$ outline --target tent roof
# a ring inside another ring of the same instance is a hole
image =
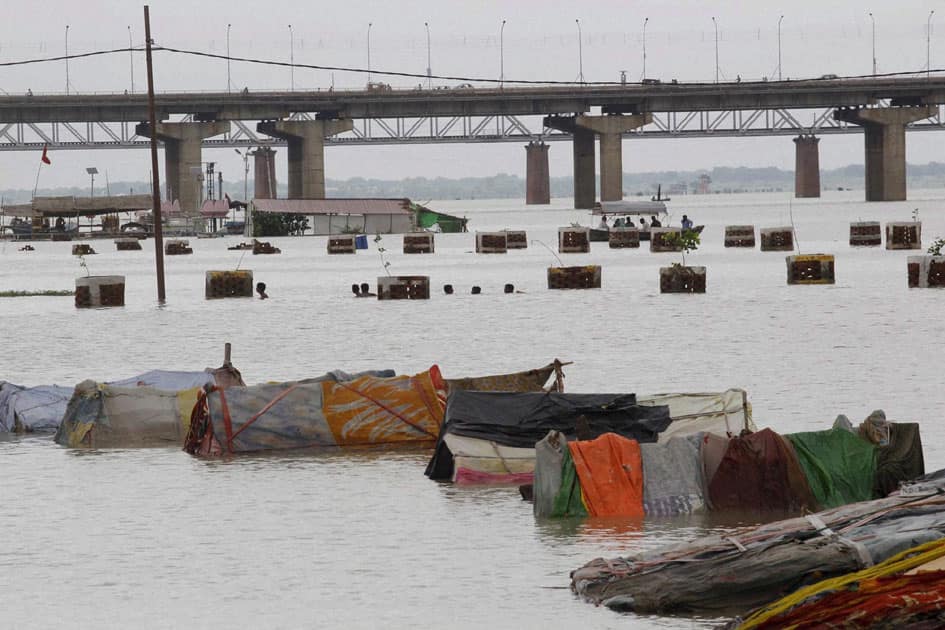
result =
[[[620,215],[633,214],[637,215],[642,214],[663,214],[667,213],[666,204],[661,201],[629,200],[621,201],[608,201],[600,202],[599,207],[594,208],[592,214],[597,215],[601,215],[616,214]]]
[[[205,200],[200,209],[201,216],[206,217],[211,217],[222,218],[228,216],[230,210],[229,205],[226,200]]]
[[[393,214],[406,215],[411,214],[409,199],[403,198],[388,199],[352,198],[337,198],[333,199],[254,199],[252,203],[255,209],[262,212],[289,213],[308,215],[325,214],[381,215]]]
[[[152,197],[148,195],[120,195],[118,196],[104,196],[91,198],[68,196],[46,197],[34,197],[31,204],[5,206],[3,210],[5,214],[13,216],[41,216],[52,217],[56,216],[95,215],[135,211],[152,210]]]

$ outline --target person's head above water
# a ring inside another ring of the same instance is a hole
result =
[[[358,284],[352,284],[351,287],[352,293],[357,296],[360,292],[360,289]]]

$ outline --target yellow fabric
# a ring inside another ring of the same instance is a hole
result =
[[[82,423],[75,423],[72,429],[68,431],[67,439],[69,447],[76,448],[84,445],[83,443],[90,430],[92,429],[95,423],[93,422],[84,422]]]
[[[182,435],[186,435],[189,431],[192,412],[202,388],[197,387],[189,389],[177,391],[177,403],[179,416],[182,428]]]
[[[749,616],[738,626],[739,630],[754,628],[774,617],[784,613],[807,599],[819,593],[840,590],[850,585],[868,579],[898,574],[945,556],[945,538],[926,543],[902,552],[877,565],[852,573],[822,581],[794,592]]]

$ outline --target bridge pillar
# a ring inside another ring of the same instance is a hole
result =
[[[795,198],[820,198],[821,192],[819,166],[819,151],[818,146],[820,139],[812,135],[802,135],[793,139],[796,149],[795,172]]]
[[[198,211],[201,197],[200,182],[203,171],[202,162],[202,143],[203,139],[226,133],[231,129],[229,121],[211,121],[207,122],[161,122],[157,123],[154,135],[163,143],[165,155],[165,176],[168,184],[170,201],[178,200],[182,212],[193,214]],[[136,134],[145,137],[152,137],[152,131],[148,123],[141,123],[136,126]]]
[[[254,198],[259,199],[273,199],[277,197],[277,184],[275,170],[275,155],[276,151],[269,147],[260,147],[251,153],[254,158]]]
[[[595,132],[600,137],[600,195],[601,201],[615,201],[623,199],[622,138],[623,134],[652,122],[652,114],[630,114],[595,116],[581,115],[576,117],[576,125]]]
[[[293,121],[289,120],[266,121],[258,123],[257,130],[268,135],[286,140],[288,145],[288,198],[325,199],[324,140],[328,137],[351,130],[354,126],[350,119],[334,120]]]
[[[906,199],[905,125],[936,115],[937,108],[933,106],[914,107],[863,108],[855,109],[839,109],[834,112],[834,119],[862,126],[864,130],[865,142],[865,177],[866,201],[898,201]]]
[[[526,146],[526,205],[537,205],[550,204],[550,182],[548,153],[550,148],[544,142],[532,141]]]
[[[575,128],[572,133],[573,155],[573,173],[574,207],[578,209],[589,209],[593,207],[596,199],[594,136],[593,132],[582,128]]]

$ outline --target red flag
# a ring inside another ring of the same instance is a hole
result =
[[[51,164],[51,160],[49,158],[47,154],[48,147],[49,146],[44,144],[43,152],[41,157],[41,161],[47,165]]]

